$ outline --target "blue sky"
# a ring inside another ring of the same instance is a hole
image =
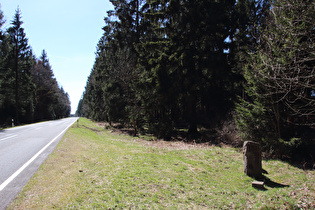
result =
[[[24,30],[29,40],[29,44],[37,58],[41,55],[42,50],[45,48],[56,78],[59,83],[65,90],[69,94],[71,102],[71,113],[75,113],[78,102],[85,88],[86,82],[94,63],[95,57],[96,46],[103,32],[102,28],[104,25],[104,17],[107,16],[107,11],[113,9],[112,4],[107,0],[10,0],[1,0],[0,4],[6,20],[5,28],[9,27],[18,6],[21,11]]]

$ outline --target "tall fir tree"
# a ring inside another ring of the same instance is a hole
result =
[[[54,105],[57,99],[57,93],[59,89],[58,85],[53,73],[47,54],[45,50],[43,50],[41,55],[39,59],[35,63],[31,70],[31,75],[34,86],[33,92],[34,98],[34,111],[35,109],[34,118],[35,121],[46,120],[54,119],[55,117]]]
[[[147,7],[148,13],[145,14],[151,23],[151,28],[153,33],[150,33],[147,41],[139,45],[139,54],[143,56],[140,63],[144,70],[142,71],[144,84],[150,81],[151,85],[142,85],[149,89],[145,92],[156,94],[151,98],[147,95],[148,100],[143,100],[146,108],[148,107],[153,118],[159,122],[163,121],[167,123],[172,122],[173,125],[165,125],[169,128],[177,124],[188,125],[190,134],[197,134],[197,126],[202,125],[209,127],[214,126],[224,115],[231,106],[232,90],[233,85],[231,81],[232,74],[225,51],[227,48],[226,40],[230,33],[231,27],[231,15],[235,2],[233,1],[150,1]],[[161,127],[161,123],[157,123],[157,127]],[[155,110],[151,108],[152,106],[157,108]]]
[[[243,67],[247,63],[251,53],[253,53],[256,51],[256,47],[259,42],[260,32],[261,31],[257,29],[264,27],[266,21],[266,17],[269,11],[270,7],[270,0],[237,0],[234,10],[232,14],[233,25],[231,29],[231,34],[229,37],[229,61],[232,67],[233,71],[237,75],[234,79],[236,82],[236,87],[235,91],[242,97],[245,98],[245,92],[241,85],[245,83],[243,75],[244,74]]]
[[[32,54],[32,50],[28,44],[28,40],[22,26],[23,22],[21,20],[21,12],[19,8],[16,11],[13,21],[11,23],[12,26],[8,28],[9,41],[13,48],[10,51],[10,67],[14,73],[15,109],[15,116],[14,116],[16,123],[31,121],[33,117],[34,110],[32,96],[33,86],[30,75],[30,70],[35,60]]]
[[[5,21],[2,11],[0,9],[0,98],[0,114],[1,112],[0,124],[6,126],[11,125],[12,119],[14,120],[14,124],[26,123],[36,121],[66,117],[70,115],[70,104],[69,95],[63,89],[59,87],[50,65],[47,53],[43,50],[42,54],[38,60],[33,56],[31,48],[28,43],[21,18],[21,12],[18,7],[11,25],[7,30],[3,30],[2,26]]]
[[[64,91],[63,87],[61,87],[57,89],[56,96],[57,96],[56,101],[53,108],[56,119],[60,119],[62,118],[69,117],[71,112],[71,104],[68,93]]]
[[[133,124],[136,132],[136,127],[139,112],[137,100],[133,86],[137,79],[136,73],[137,57],[135,51],[134,46],[140,36],[139,24],[141,17],[140,7],[143,1],[139,0],[127,1],[112,1],[115,10],[108,12],[108,16],[105,21],[104,33],[98,44],[96,57],[94,65],[87,83],[86,90],[83,97],[83,103],[89,105],[86,110],[92,119],[99,120],[118,121],[122,123]]]
[[[138,66],[137,70],[139,78],[135,86],[137,91],[137,96],[141,102],[143,110],[143,118],[148,125],[149,131],[159,137],[168,137],[170,136],[174,126],[174,122],[171,117],[171,108],[172,110],[171,98],[175,100],[176,98],[171,96],[173,92],[170,92],[167,96],[165,93],[166,88],[161,84],[161,80],[167,69],[169,63],[165,55],[163,56],[159,56],[160,52],[161,54],[166,50],[169,41],[166,39],[165,24],[169,18],[166,14],[167,1],[147,1],[142,9],[143,13],[143,18],[141,21],[141,28],[145,32],[141,38],[140,42],[136,44],[136,48],[139,59],[138,60]],[[163,85],[170,82],[165,76]]]
[[[14,113],[14,94],[13,90],[14,84],[13,86],[14,80],[13,82],[12,76],[13,74],[12,69],[9,68],[9,52],[10,48],[8,40],[8,36],[3,26],[5,22],[3,13],[0,9],[0,111],[1,115],[0,124],[6,124],[10,123],[13,116],[12,113]]]

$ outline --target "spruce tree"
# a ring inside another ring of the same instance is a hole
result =
[[[236,87],[235,91],[242,97],[245,97],[244,89],[240,85],[244,84],[243,69],[244,65],[247,63],[251,53],[253,53],[256,51],[256,47],[259,42],[260,30],[257,28],[261,28],[265,25],[266,17],[270,8],[270,0],[237,0],[234,10],[232,14],[232,18],[233,24],[232,23],[231,33],[229,37],[229,61],[231,64],[233,70],[236,74],[235,81]]]
[[[22,26],[23,22],[21,20],[21,12],[18,7],[16,11],[13,21],[11,23],[12,26],[8,28],[9,41],[12,46],[10,53],[10,68],[13,70],[14,74],[15,110],[15,120],[17,125],[20,121],[24,122],[32,120],[34,111],[32,93],[33,86],[30,75],[30,70],[33,64],[34,60],[30,46],[28,44],[28,40]]]
[[[35,109],[34,120],[38,121],[41,120],[49,120],[55,118],[55,112],[53,108],[55,103],[57,99],[57,93],[59,89],[58,85],[53,73],[47,54],[45,50],[43,50],[39,60],[37,60],[31,70],[31,75],[34,86],[33,92],[34,98],[34,105]]]
[[[6,125],[11,124],[11,120],[14,116],[14,80],[13,71],[10,67],[9,56],[10,44],[8,39],[8,35],[4,29],[3,30],[3,26],[5,22],[3,13],[0,9],[0,111],[1,115],[0,124]]]
[[[191,134],[197,133],[197,125],[204,125],[208,127],[215,126],[231,106],[232,90],[233,85],[231,81],[232,74],[225,51],[227,47],[225,40],[229,36],[231,28],[231,15],[235,1],[181,1],[152,1],[147,7],[147,12],[145,15],[151,23],[151,27],[149,27],[152,31],[149,35],[146,42],[139,44],[138,53],[143,56],[140,63],[143,69],[142,74],[144,84],[141,86],[147,89],[145,98],[149,98],[148,100],[143,100],[145,105],[151,115],[151,119],[157,119],[157,127],[161,127],[161,122],[170,122],[174,125],[168,125],[164,127],[172,128],[175,125],[187,125]],[[150,93],[155,95],[150,98]],[[156,106],[155,110],[151,108]]]
[[[159,137],[170,137],[174,127],[174,121],[171,110],[176,110],[175,103],[176,105],[176,96],[174,95],[174,91],[169,91],[170,84],[171,82],[167,76],[167,71],[169,67],[169,62],[166,52],[169,46],[169,41],[166,36],[165,25],[169,18],[166,14],[167,4],[168,1],[148,1],[143,7],[143,11],[144,17],[141,22],[142,28],[146,33],[141,37],[141,41],[136,45],[136,48],[139,59],[137,71],[140,76],[136,85],[137,92],[137,96],[140,100],[143,108],[144,119],[148,125],[149,131]]]
[[[63,87],[59,87],[61,88],[58,88],[56,94],[57,98],[56,99],[56,103],[54,103],[54,105],[53,109],[55,113],[56,119],[60,119],[62,118],[69,117],[70,116],[71,108],[71,104],[68,93],[64,91]]]
[[[109,16],[105,20],[104,33],[97,46],[97,51],[94,65],[87,83],[86,90],[83,97],[83,104],[88,104],[89,109],[86,109],[92,119],[99,120],[103,120],[116,121],[125,124],[134,124],[135,130],[136,131],[139,110],[134,88],[133,84],[137,81],[136,70],[137,62],[137,58],[134,47],[139,39],[141,30],[139,28],[141,16],[140,8],[143,1],[139,0],[127,1],[122,0],[120,1],[112,1],[115,9],[108,12]]]
[[[246,139],[253,139],[262,142],[269,150],[274,151],[279,155],[290,152],[283,149],[290,145],[296,146],[303,144],[314,144],[314,117],[315,99],[312,95],[312,90],[315,90],[314,57],[314,13],[314,5],[312,1],[292,0],[274,0],[269,13],[266,27],[261,30],[260,42],[257,48],[256,53],[252,54],[250,62],[245,69],[245,78],[247,82],[246,91],[250,99],[241,101],[237,108],[238,116],[237,122]]]

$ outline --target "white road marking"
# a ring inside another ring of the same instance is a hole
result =
[[[5,181],[0,185],[0,191],[1,191],[12,181],[28,166],[46,149],[48,147],[61,135],[70,127],[71,127],[74,122],[73,122],[59,134],[51,141],[37,153],[29,160],[20,168]]]
[[[5,138],[0,139],[0,141],[1,141],[11,138],[18,136],[16,135],[11,135],[13,136],[9,136]]]

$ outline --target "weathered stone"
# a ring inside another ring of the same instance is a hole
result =
[[[252,183],[252,187],[261,189],[265,189],[264,186],[264,182],[258,181],[253,181]]]
[[[243,145],[243,149],[244,169],[244,173],[252,177],[258,178],[262,177],[262,165],[261,160],[262,162],[261,153],[261,147],[259,143],[251,141],[245,141]]]

